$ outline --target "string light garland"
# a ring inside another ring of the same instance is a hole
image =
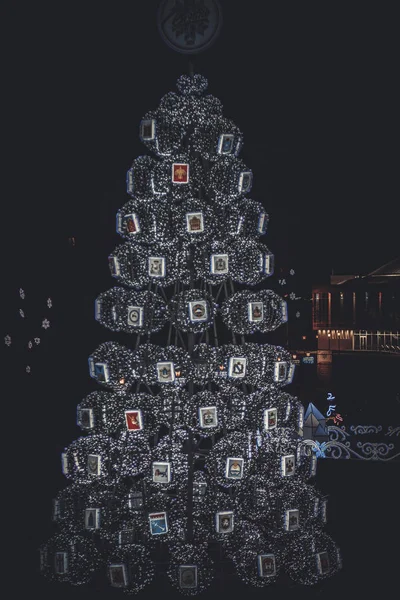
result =
[[[114,550],[108,561],[107,568],[108,579],[112,587],[120,588],[128,595],[135,595],[152,582],[155,575],[155,569],[148,550],[144,545],[132,544],[122,548]]]
[[[142,344],[135,353],[134,362],[134,371],[136,379],[148,385],[157,385],[161,386],[170,385],[177,387],[181,387],[185,385],[188,379],[191,379],[194,366],[187,351],[182,348],[170,345],[166,347],[156,346],[152,344]]]
[[[246,425],[250,430],[254,427],[261,432],[267,432],[273,435],[274,430],[278,428],[277,435],[281,435],[281,429],[288,429],[300,435],[303,425],[304,408],[302,404],[294,397],[274,386],[262,388],[251,394],[247,397],[246,416]]]
[[[106,405],[104,419],[107,423],[110,432],[119,434],[127,431],[133,436],[142,432],[146,436],[150,436],[157,433],[162,423],[160,409],[161,411],[161,402],[158,396],[141,392],[139,393],[129,393],[119,396],[117,402],[112,405]]]
[[[163,328],[167,321],[166,308],[165,302],[159,295],[149,291],[140,291],[126,290],[122,288],[115,287],[99,295],[95,302],[95,318],[102,325],[115,332],[123,332],[140,335],[157,332]]]
[[[119,282],[139,290],[152,284],[156,284],[161,287],[167,287],[178,280],[182,283],[189,283],[190,275],[186,258],[187,248],[178,249],[177,240],[155,243],[150,246],[134,245],[129,242],[119,246],[109,257],[109,262],[111,273]]]
[[[211,166],[207,180],[207,186],[211,193],[221,202],[227,204],[231,201],[245,196],[252,189],[253,174],[251,170],[247,168],[243,161],[233,156],[229,155],[227,156],[221,156],[218,161]]]
[[[276,293],[271,290],[260,290],[256,292],[252,292],[245,290],[234,294],[224,302],[221,308],[221,312],[225,325],[232,331],[237,334],[251,334],[257,332],[267,333],[274,330],[282,324],[287,321],[287,307],[286,302],[279,297]]]
[[[71,443],[64,451],[61,456],[61,463],[62,471],[66,478],[82,484],[86,484],[91,483],[95,479],[104,481],[110,484],[114,481],[117,474],[116,467],[114,460],[118,453],[118,447],[116,441],[112,438],[103,434],[94,434],[89,436],[80,438]]]
[[[252,465],[252,458],[248,443],[248,435],[244,432],[231,432],[217,442],[208,454],[205,466],[209,473],[220,486],[227,488],[241,486],[246,477],[250,474]]]
[[[170,388],[164,387],[159,394],[161,405],[160,419],[164,425],[172,429],[176,429],[185,426],[186,422],[184,412],[184,408],[189,402],[190,397],[187,391],[177,388]]]
[[[149,200],[152,193],[152,183],[151,174],[157,163],[157,161],[149,156],[143,155],[134,160],[132,166],[128,171],[126,180],[127,188],[127,193],[131,196],[144,201]]]
[[[89,365],[89,372],[90,376],[103,386],[116,392],[122,393],[130,388],[134,380],[133,374],[132,363],[134,354],[131,350],[121,345],[114,342],[105,342],[98,347],[90,356],[88,361]]]
[[[216,348],[205,343],[194,344],[193,353],[193,365],[194,363],[193,379],[194,383],[205,386],[214,379],[214,374],[218,368],[217,350]]]
[[[320,581],[337,573],[342,567],[340,551],[329,535],[321,530],[316,526],[293,537],[288,543],[287,566],[287,573],[294,582],[304,585],[314,585]]]
[[[117,212],[116,219],[116,232],[124,239],[133,244],[150,244],[162,241],[171,241],[173,237],[173,232],[171,232],[168,205],[160,199],[154,207],[154,198],[150,197],[145,199],[135,197],[128,202]]]
[[[102,532],[108,532],[116,517],[115,506],[118,500],[121,500],[120,494],[115,494],[113,489],[109,486],[104,486],[98,481],[93,481],[84,486],[74,483],[69,486],[57,495],[56,499],[53,500],[53,520],[61,523],[64,530],[72,532],[77,528],[81,531],[85,530],[86,534],[102,535]]]
[[[285,553],[277,542],[271,538],[267,539],[261,537],[256,539],[245,540],[241,547],[233,554],[232,559],[235,566],[238,577],[245,583],[257,587],[264,587],[275,583],[279,575],[285,560]]]
[[[278,346],[274,346],[265,344],[261,346],[254,343],[244,343],[239,346],[235,344],[225,344],[217,348],[217,361],[219,365],[219,371],[214,372],[214,381],[217,383],[222,380],[229,381],[230,385],[250,384],[258,387],[262,387],[272,380],[277,387],[286,385],[292,381],[294,372],[294,363],[292,362],[290,353],[284,349]]]
[[[233,561],[236,553],[242,548],[244,543],[261,543],[263,539],[262,532],[256,524],[247,519],[238,517],[238,515],[234,513],[235,517],[233,531],[226,535],[222,536],[221,542],[224,549],[225,555]],[[234,511],[234,505],[232,505],[232,511]]]
[[[178,78],[178,93],[166,93],[157,109],[147,112],[139,124],[139,138],[154,157],[138,156],[127,173],[127,192],[130,198],[116,213],[116,231],[123,240],[109,256],[110,273],[123,287],[116,286],[100,294],[95,303],[95,319],[114,333],[135,334],[129,347],[113,342],[102,343],[89,357],[89,373],[104,389],[89,393],[77,406],[77,424],[84,434],[61,453],[61,468],[69,484],[53,501],[53,519],[62,532],[40,548],[41,570],[50,579],[80,584],[89,581],[95,571],[102,570],[111,585],[133,596],[150,584],[160,569],[157,560],[168,561],[167,579],[182,595],[191,596],[206,590],[220,569],[211,559],[213,545],[219,544],[243,582],[259,588],[279,582],[282,574],[303,585],[312,585],[341,569],[340,551],[323,529],[327,519],[327,500],[312,486],[317,473],[317,458],[303,442],[304,408],[297,398],[281,389],[293,381],[295,366],[290,353],[280,346],[252,342],[249,335],[273,331],[288,320],[287,302],[271,289],[258,289],[274,272],[274,255],[263,242],[270,218],[262,204],[250,198],[254,174],[239,157],[244,135],[231,120],[223,116],[221,101],[206,93],[208,81],[198,74]],[[221,321],[232,337],[219,338]]]
[[[51,538],[47,543],[42,545],[39,550],[40,558],[40,569],[43,575],[49,580],[67,583],[74,585],[82,585],[90,582],[95,572],[101,568],[102,564],[101,556],[94,543],[90,540],[74,532],[60,532]]]

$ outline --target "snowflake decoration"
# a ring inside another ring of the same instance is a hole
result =
[[[10,346],[12,342],[11,340],[11,336],[10,335],[6,335],[4,338],[5,344],[8,346]]]
[[[51,308],[52,306],[52,302],[51,298],[48,298],[47,300],[47,304],[48,308]]]
[[[44,329],[48,329],[50,326],[50,322],[49,320],[45,318],[42,322],[42,326]]]
[[[21,309],[19,309],[19,313],[22,318],[25,318],[25,314],[23,310]]]
[[[28,365],[26,368],[26,372],[29,373],[31,372],[31,367]]]
[[[296,294],[293,292],[291,292],[289,296],[291,300],[295,300],[296,298]]]
[[[286,281],[284,278],[279,280],[279,284],[283,286],[284,285],[286,285]]]
[[[30,342],[29,340],[28,344],[28,348],[31,349],[33,345],[31,340]]]
[[[299,318],[300,317],[300,313],[298,310],[296,313],[296,317]]]
[[[25,293],[23,289],[21,288],[20,287],[19,294],[22,300],[23,299],[25,298]]]
[[[294,269],[291,269],[290,271],[290,275],[293,276],[295,273]]]
[[[39,345],[40,343],[40,338],[37,337],[35,338],[34,339],[35,344]]]

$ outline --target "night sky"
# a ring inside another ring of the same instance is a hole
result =
[[[125,192],[125,174],[135,157],[148,152],[137,137],[140,120],[147,111],[157,107],[163,94],[174,90],[177,78],[188,71],[188,58],[169,49],[159,36],[156,24],[157,0],[129,1],[115,3],[8,2],[2,13],[3,62],[2,69],[2,139],[4,147],[2,166],[3,317],[2,333],[13,335],[13,358],[5,363],[5,404],[9,409],[10,452],[19,465],[5,461],[10,485],[10,509],[20,525],[10,528],[12,566],[35,562],[32,552],[50,531],[51,498],[65,485],[58,462],[61,450],[81,433],[73,422],[76,403],[95,387],[87,375],[87,356],[108,334],[93,321],[93,306],[96,295],[113,286],[106,258],[120,241],[115,231],[115,213],[129,199]],[[398,184],[398,69],[391,6],[362,3],[276,2],[222,0],[224,23],[219,39],[211,49],[194,58],[195,71],[208,77],[210,92],[224,103],[224,115],[234,121],[244,134],[243,159],[255,174],[251,197],[263,203],[271,218],[267,244],[276,256],[276,270],[295,268],[301,289],[308,290],[313,282],[329,280],[330,271],[367,273],[399,255]],[[346,523],[332,526],[332,536],[353,539],[355,550],[367,536],[369,513],[351,530],[360,509],[349,496],[350,517]],[[368,590],[368,581],[360,581],[377,559],[383,580],[374,573],[374,585],[388,591],[388,568],[383,559],[369,556],[356,574],[347,573],[346,584]],[[358,471],[365,494],[372,493],[372,478],[389,480],[395,471],[384,465],[360,465]],[[333,491],[332,477],[351,479],[350,465],[335,464],[322,478]],[[26,341],[39,334],[43,340],[35,355],[27,356]],[[46,596],[59,588],[34,582]],[[46,315],[53,326],[46,332],[39,326]],[[341,594],[346,583],[332,584],[333,594]],[[391,529],[390,513],[380,518],[384,527]],[[25,375],[24,364],[32,364],[32,379]],[[22,305],[28,316],[23,322],[17,312]],[[18,299],[18,288],[26,289],[26,300]],[[52,310],[45,307],[48,296],[54,300]],[[67,240],[75,237],[74,248]]]

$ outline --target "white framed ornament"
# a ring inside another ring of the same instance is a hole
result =
[[[274,271],[274,255],[271,253],[266,253],[264,257],[264,273],[269,276],[273,275]]]
[[[55,552],[54,559],[54,569],[56,574],[66,574],[68,571],[68,553],[65,551],[58,551],[60,552]]]
[[[192,234],[196,234],[204,232],[204,218],[203,214],[200,210],[199,212],[192,212],[186,213],[186,228],[187,232]]]
[[[294,475],[295,473],[295,455],[290,455],[282,456],[281,459],[281,473],[283,477],[289,477]]]
[[[273,379],[275,383],[286,381],[287,377],[287,366],[288,366],[286,361],[276,361],[274,365],[274,372]]]
[[[228,155],[234,153],[234,137],[236,137],[232,134],[222,134],[221,136],[220,134],[218,141],[217,150],[218,154]]]
[[[175,381],[175,366],[173,362],[158,362],[156,365],[157,377],[157,381],[161,383],[167,383]]]
[[[252,186],[253,176],[252,172],[250,171],[242,171],[239,176],[239,178],[238,189],[239,193],[245,193],[249,192]]]
[[[149,277],[154,278],[160,278],[165,276],[165,272],[166,268],[165,263],[165,257],[159,256],[160,257],[150,256],[148,260],[148,273]]]
[[[108,258],[108,262],[111,274],[114,277],[118,277],[120,274],[120,265],[117,257],[115,256],[110,255]]]
[[[218,424],[217,406],[208,406],[204,407],[202,406],[198,408],[199,417],[199,421],[200,427],[204,429],[209,428],[215,428]]]
[[[234,357],[229,357],[229,364],[228,371],[229,377],[234,378],[241,378],[245,377],[246,373],[247,363],[247,357]]]
[[[127,325],[133,327],[142,327],[143,323],[143,307],[127,305]]]
[[[272,408],[268,409],[264,409],[264,429],[267,430],[275,429],[277,426],[277,408]]]
[[[189,301],[189,317],[192,322],[200,322],[208,320],[208,310],[207,301],[202,300]]]
[[[189,183],[189,163],[172,163],[172,171],[171,176],[173,184],[185,184]]]
[[[108,567],[108,572],[111,586],[118,588],[123,588],[128,586],[128,578],[126,565],[123,563],[119,563],[117,564],[110,564]]]
[[[276,562],[274,554],[261,554],[257,556],[257,561],[258,575],[261,577],[272,577],[276,575]]]
[[[226,275],[229,271],[229,258],[228,254],[212,254],[210,261],[210,270],[212,274],[217,275]]]
[[[143,428],[143,420],[142,411],[137,409],[131,409],[125,411],[125,422],[127,431],[141,431]]]
[[[232,479],[237,480],[243,478],[244,464],[244,459],[241,457],[227,457],[226,461],[225,476],[228,479]]]
[[[94,530],[99,529],[100,527],[100,508],[86,508],[84,517],[85,529]]]
[[[139,216],[135,213],[131,213],[123,215],[119,212],[116,217],[117,221],[117,225],[116,230],[118,234],[125,235],[135,235],[141,231]]]
[[[140,124],[140,138],[144,141],[150,141],[155,139],[156,131],[156,123],[155,119],[143,119]]]
[[[224,533],[224,534],[233,532],[234,526],[234,515],[233,511],[222,511],[216,513],[215,517],[215,521],[216,531],[219,533]]]
[[[259,322],[263,321],[264,317],[264,306],[263,302],[249,302],[248,305],[248,318],[250,322]]]
[[[152,479],[154,483],[168,484],[171,480],[171,462],[162,462],[156,461],[152,463]]]

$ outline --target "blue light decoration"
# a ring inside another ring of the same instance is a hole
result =
[[[343,420],[343,419],[340,414],[335,411],[337,404],[329,404],[329,407],[326,414],[327,419],[325,420],[333,420],[333,421],[335,425],[339,425]],[[333,396],[331,392],[328,392],[327,400],[329,403],[334,401],[335,400],[335,396]]]
[[[303,364],[314,364],[315,361],[314,356],[304,356],[302,359]]]
[[[307,439],[312,440],[316,442],[325,442],[329,441],[329,435],[327,431],[326,424],[326,420],[322,413],[317,409],[313,403],[309,403],[304,418],[303,439]]]
[[[326,456],[325,452],[327,447],[327,443],[325,442],[319,443],[321,442],[316,441],[316,447],[314,446],[313,445],[312,449],[315,453],[317,458],[326,458]]]

